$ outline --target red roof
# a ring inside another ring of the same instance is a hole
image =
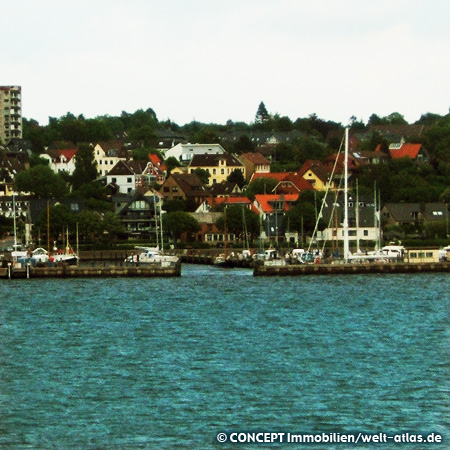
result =
[[[279,193],[280,189],[285,191],[285,193],[297,193],[292,191],[314,190],[311,184],[296,172],[275,172],[273,173],[254,173],[251,182],[259,178],[271,178],[276,180],[279,182],[276,187],[276,191]],[[284,183],[284,185],[280,187],[280,183]],[[290,183],[290,187],[285,186]]]
[[[264,213],[269,213],[274,211],[272,204],[275,202],[283,201],[283,208],[286,212],[290,210],[290,203],[297,201],[299,197],[299,194],[284,194],[279,195],[275,194],[255,194],[255,200],[260,206]]]
[[[63,150],[59,150],[58,157],[58,159],[61,159],[61,156],[64,156],[66,158],[67,162],[69,161],[76,155],[77,151],[76,149],[65,149]]]
[[[205,200],[209,205],[211,207],[215,207],[221,204],[232,205],[241,204],[250,205],[251,201],[246,197],[240,196],[242,197],[216,197],[218,198],[210,197],[206,198]]]
[[[390,149],[389,152],[392,159],[397,159],[407,157],[412,159],[416,159],[422,147],[422,144],[403,143],[401,147],[397,149]]]

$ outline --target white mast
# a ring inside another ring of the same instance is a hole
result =
[[[349,248],[348,225],[348,128],[346,128],[345,133],[345,145],[344,168],[344,220],[343,224],[344,238],[344,261],[348,263],[349,253]]]
[[[16,215],[15,200],[15,196],[14,192],[12,196],[13,200],[13,219],[14,237],[14,251],[17,251],[17,236],[16,219]]]

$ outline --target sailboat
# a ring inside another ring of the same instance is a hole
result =
[[[156,207],[156,203],[154,200],[154,210],[156,242],[156,247],[138,246],[135,247],[136,251],[133,255],[128,256],[125,260],[125,263],[135,265],[156,265],[164,267],[169,267],[178,264],[180,260],[177,256],[164,254],[164,240],[161,202],[161,198],[158,196],[158,208]]]

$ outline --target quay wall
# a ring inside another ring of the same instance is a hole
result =
[[[6,279],[10,279],[60,278],[104,278],[127,277],[139,277],[143,278],[164,277],[174,277],[181,276],[181,263],[171,267],[112,267],[103,267],[99,268],[91,267],[62,266],[58,267],[33,267],[29,266],[25,268],[18,269],[12,268],[0,268],[0,278]]]
[[[438,262],[434,263],[381,263],[359,264],[312,264],[276,266],[270,266],[259,264],[255,265],[253,274],[256,276],[289,276],[312,275],[318,275],[371,274],[376,273],[380,274],[407,273],[444,272],[450,272],[450,262]]]

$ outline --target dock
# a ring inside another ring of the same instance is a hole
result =
[[[401,262],[389,263],[378,263],[375,262],[367,264],[310,264],[288,265],[269,265],[257,264],[254,268],[253,276],[290,276],[313,275],[338,275],[361,274],[408,274],[427,273],[450,272],[450,262],[418,263],[405,263]]]
[[[11,266],[4,268],[0,268],[0,279],[26,279],[59,278],[109,278],[128,277],[139,278],[172,277],[177,277],[181,276],[181,263],[171,267],[149,266],[133,266],[117,267],[113,266],[107,267],[86,267],[68,266],[46,267],[39,267],[27,266],[24,268],[15,268]]]

